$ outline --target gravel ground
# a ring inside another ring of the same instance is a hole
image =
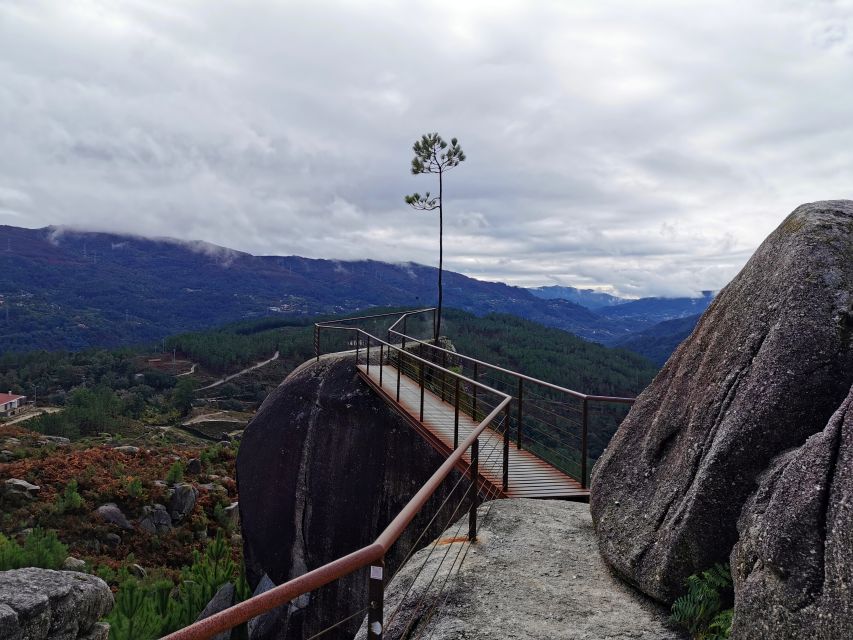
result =
[[[587,504],[557,501],[516,499],[490,502],[480,506],[481,527],[476,545],[467,544],[468,515],[449,527],[439,541],[416,553],[387,586],[385,598],[385,638],[468,638],[519,638],[592,640],[681,639],[687,637],[666,626],[668,612],[613,576],[599,555]],[[364,628],[357,637],[367,637]]]

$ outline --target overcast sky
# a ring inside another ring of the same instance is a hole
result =
[[[445,266],[476,277],[526,285],[561,284],[609,288],[624,295],[675,295],[722,288],[764,238],[798,203],[853,195],[853,1],[712,1],[419,1],[78,1],[0,0],[0,224],[33,227],[52,225],[203,240],[254,253],[437,263],[438,215],[408,210],[402,195],[436,187],[429,176],[410,176],[411,144],[424,131],[458,137],[469,159],[446,178]]]

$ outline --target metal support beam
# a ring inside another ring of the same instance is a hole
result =
[[[471,542],[476,541],[477,525],[477,511],[479,504],[478,478],[479,438],[476,438],[471,446],[471,471],[472,491],[471,504],[469,512],[469,530],[468,537]]]
[[[384,630],[383,626],[384,608],[384,579],[385,566],[384,557],[370,565],[370,573],[368,589],[368,638],[378,640],[383,638]]]

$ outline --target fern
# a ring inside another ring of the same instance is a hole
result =
[[[671,620],[688,631],[695,640],[722,640],[729,637],[733,612],[731,608],[723,609],[727,604],[730,608],[732,597],[732,580],[728,565],[717,564],[707,570],[689,577],[686,582],[687,593],[675,601],[672,607]]]

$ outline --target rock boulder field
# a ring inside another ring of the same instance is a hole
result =
[[[357,376],[353,356],[329,356],[296,369],[266,400],[245,431],[237,459],[239,505],[247,573],[251,587],[256,589],[265,574],[277,585],[371,543],[383,529],[445,460]],[[336,582],[306,598],[299,598],[283,620],[266,620],[253,635],[253,640],[265,637],[305,638],[359,610],[366,604],[366,569]],[[386,558],[387,569],[393,572],[453,483],[452,479],[438,492]],[[327,637],[351,637],[361,621],[356,617]],[[421,544],[438,534],[449,519],[441,513]],[[261,629],[287,629],[267,633]]]
[[[836,639],[853,637],[853,392],[851,388],[850,394],[823,431],[813,436],[800,448],[781,456],[763,478],[758,490],[746,505],[739,524],[740,539],[731,555],[736,598],[733,637],[784,640],[789,638]]]
[[[744,268],[712,303],[689,338],[683,342],[635,404],[592,472],[591,509],[602,555],[619,574],[657,600],[669,602],[682,593],[687,576],[726,560],[738,539],[737,525],[742,509],[756,487],[757,478],[779,454],[802,445],[812,435],[821,431],[844,399],[853,382],[853,201],[825,201],[799,206],[761,245]]]

